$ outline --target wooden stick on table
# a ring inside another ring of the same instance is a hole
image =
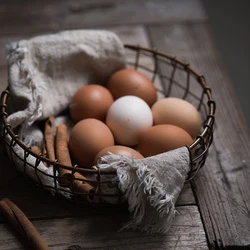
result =
[[[49,248],[47,244],[43,239],[37,230],[34,226],[26,216],[13,202],[6,198],[5,198],[1,200],[0,201],[0,211],[7,219],[18,232],[22,235],[24,239],[28,241],[28,244],[32,246],[32,249],[34,246],[34,249],[39,250],[49,250]]]

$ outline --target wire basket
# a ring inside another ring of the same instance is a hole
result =
[[[215,117],[216,104],[212,97],[211,89],[207,85],[204,76],[200,75],[195,71],[186,63],[174,57],[156,50],[132,45],[124,45],[127,53],[127,67],[137,69],[149,77],[154,84],[157,90],[158,98],[169,97],[178,97],[186,100],[193,104],[200,113],[203,119],[203,127],[201,132],[195,139],[191,145],[186,145],[190,153],[190,170],[186,181],[193,179],[205,162],[208,154],[208,150],[213,140],[213,132]],[[7,152],[11,160],[18,166],[18,170],[31,177],[41,186],[55,194],[62,194],[68,198],[93,204],[105,204],[108,197],[116,200],[115,204],[119,204],[122,200],[122,195],[118,187],[118,181],[115,182],[106,176],[116,176],[116,171],[108,171],[100,168],[92,169],[83,168],[76,165],[72,166],[65,166],[56,161],[51,161],[41,153],[37,154],[32,151],[30,147],[24,144],[15,133],[7,122],[8,113],[7,98],[11,94],[7,88],[1,95],[1,134],[5,143]],[[63,179],[58,174],[60,169],[70,170],[70,174],[66,176],[68,184],[65,186],[61,185]],[[117,192],[110,194],[102,192],[102,184],[114,186],[117,186]],[[95,188],[86,192],[80,187],[88,184]],[[48,171],[40,167],[41,163],[50,166]],[[195,150],[194,158],[192,157],[191,150]],[[77,173],[87,178],[82,179]]]

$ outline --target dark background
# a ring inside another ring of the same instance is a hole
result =
[[[250,0],[203,0],[204,7],[208,15],[212,30],[218,50],[219,50],[225,67],[239,100],[241,106],[245,115],[249,129],[250,127]]]

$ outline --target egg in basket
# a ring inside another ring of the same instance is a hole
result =
[[[145,224],[141,229],[152,232],[152,226],[164,214],[170,222],[175,212],[174,204],[185,182],[193,178],[204,164],[213,138],[215,106],[210,89],[207,85],[203,76],[194,71],[189,65],[176,58],[159,51],[132,45],[123,45],[113,33],[106,31],[66,31],[58,34],[42,36],[16,43],[9,49],[9,87],[1,95],[1,122],[2,134],[9,157],[13,160],[18,170],[27,175],[44,188],[55,194],[61,194],[70,199],[74,198],[80,202],[98,205],[114,205],[128,201],[129,210],[134,213],[134,224],[129,227],[138,228]],[[156,221],[143,221],[139,218],[147,206],[155,207]],[[167,226],[160,225],[156,231],[166,231],[169,227],[169,222]]]

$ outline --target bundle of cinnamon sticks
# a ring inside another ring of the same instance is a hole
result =
[[[67,127],[65,124],[61,124],[56,127],[55,122],[54,116],[50,116],[45,122],[44,133],[44,145],[43,149],[38,148],[40,147],[34,146],[32,148],[33,152],[40,154],[40,153],[46,157],[53,162],[57,161],[61,165],[67,166],[67,169],[59,166],[58,173],[58,177],[57,179],[61,186],[68,187],[74,193],[80,196],[85,199],[89,202],[93,201],[93,194],[95,190],[94,186],[91,185],[83,175],[77,172],[74,172],[68,146],[68,136]]]

